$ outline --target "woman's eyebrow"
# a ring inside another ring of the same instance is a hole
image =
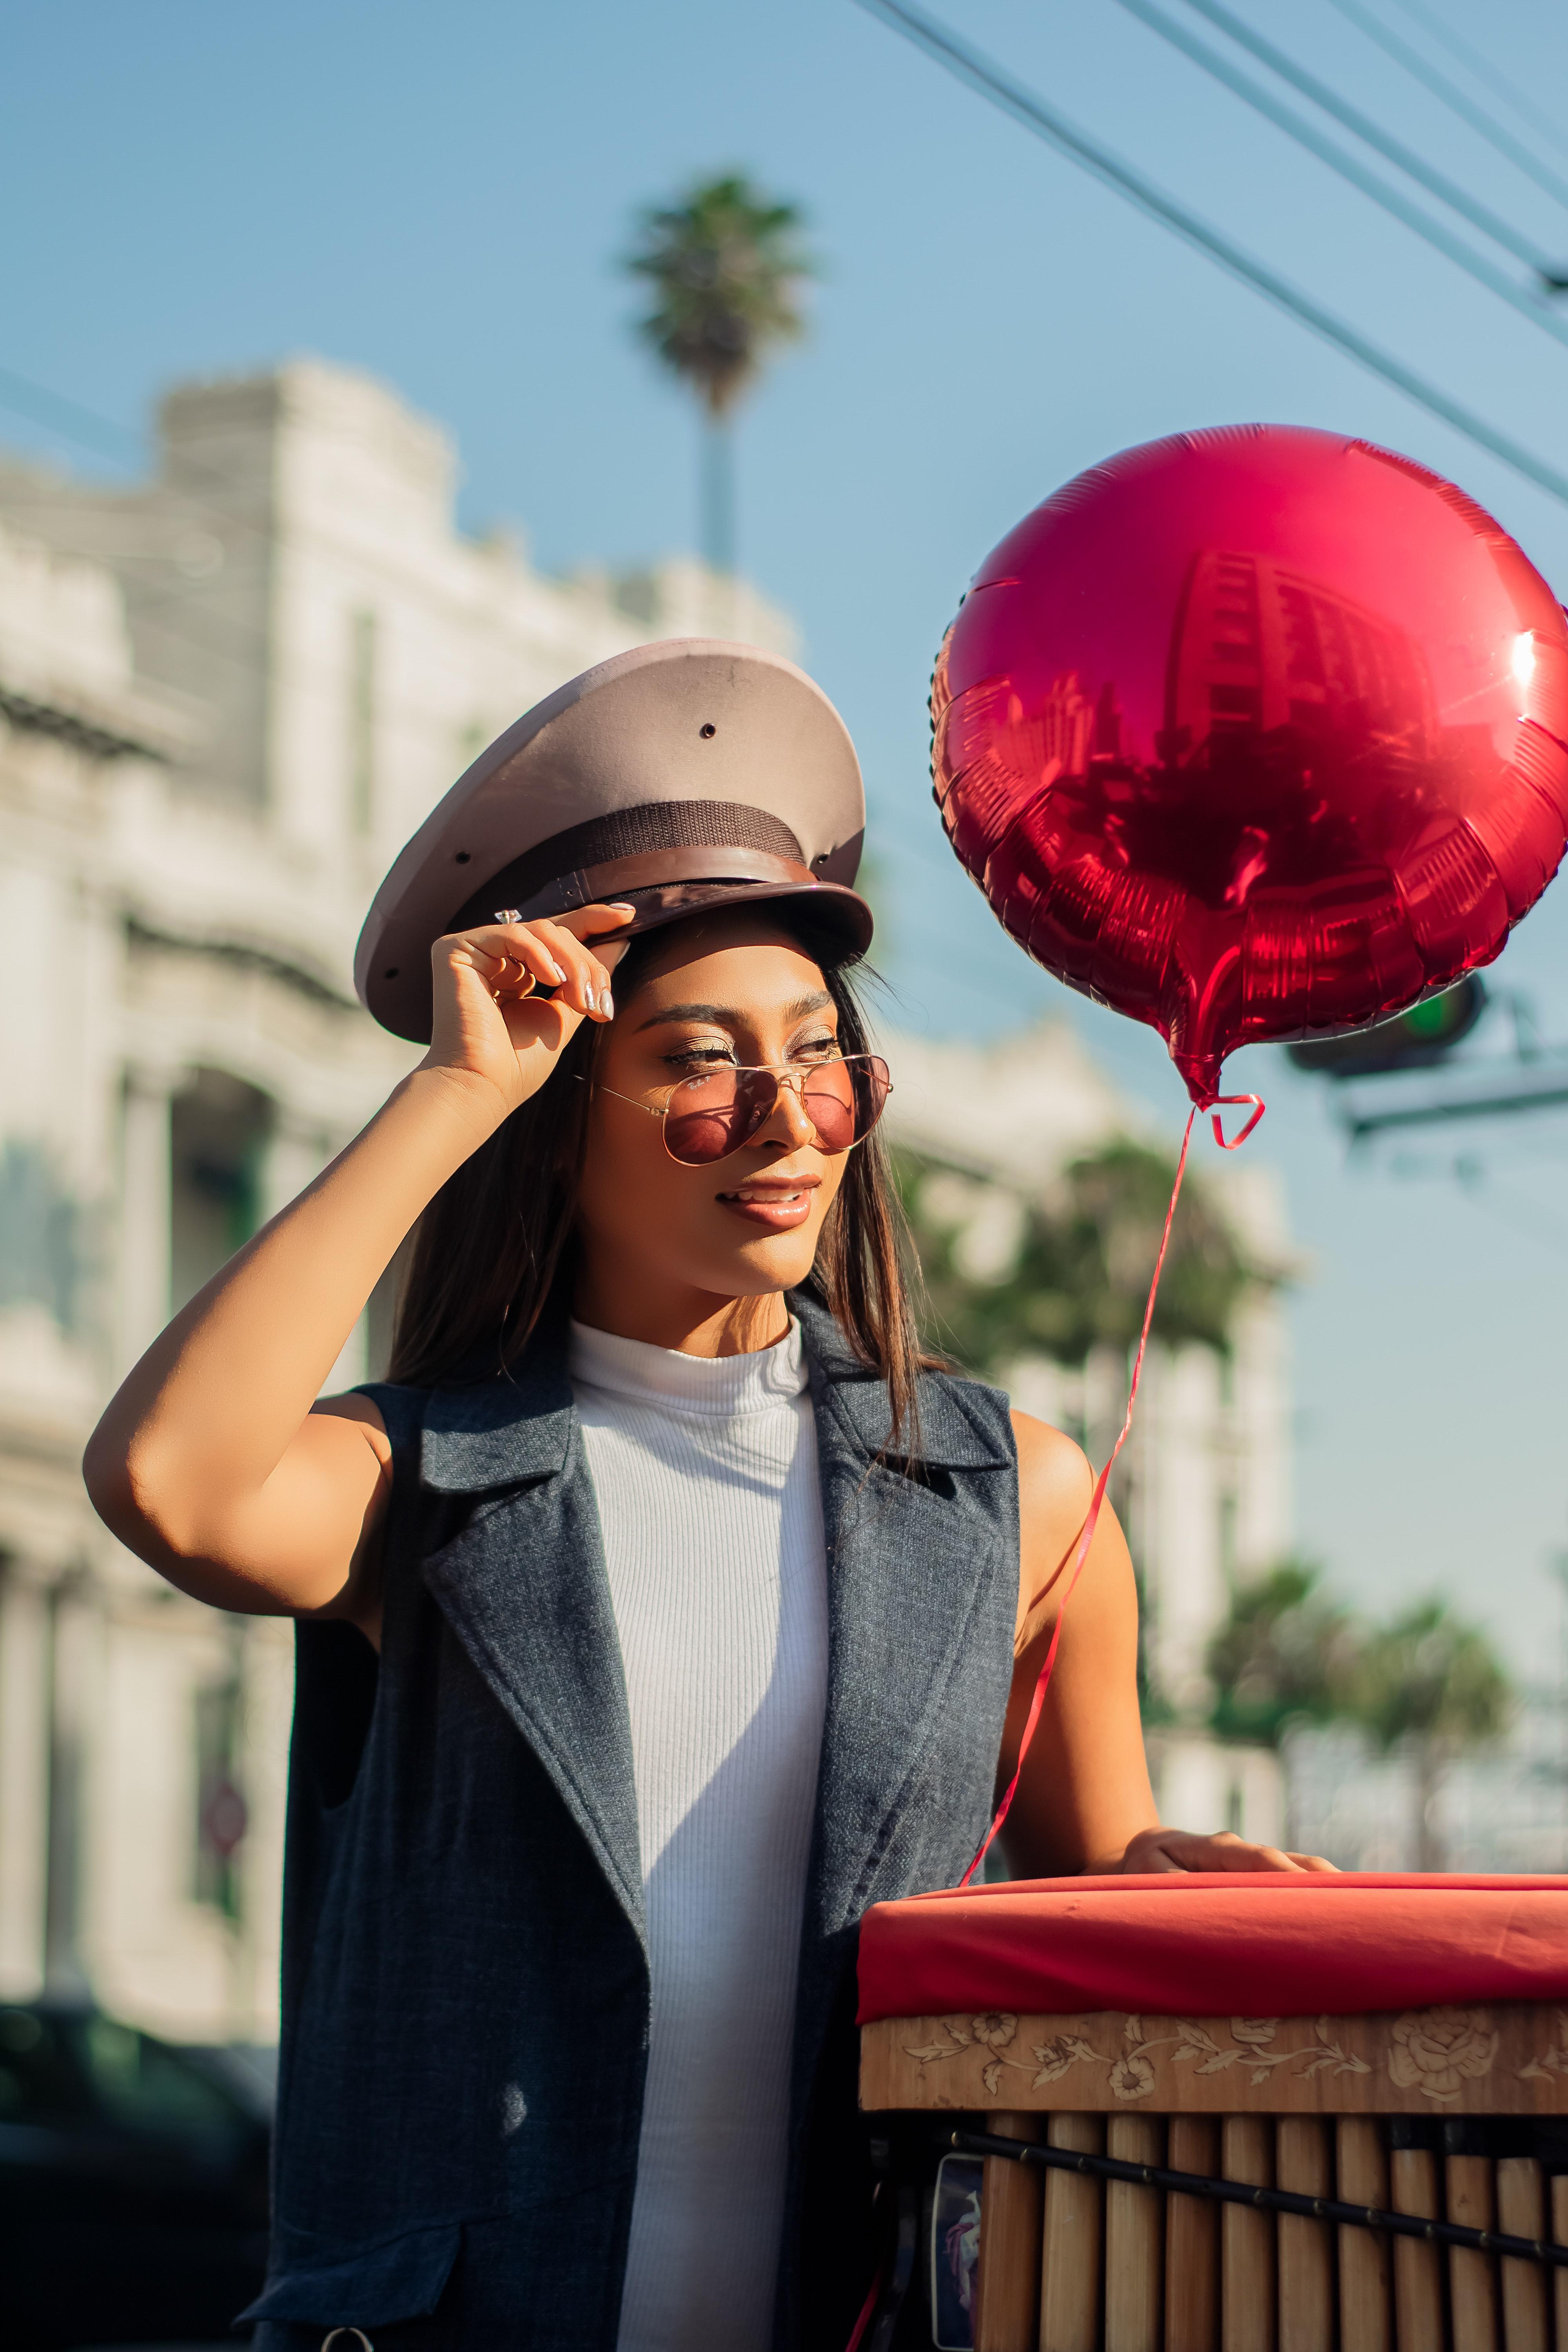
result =
[[[739,1007],[692,1003],[663,1007],[639,1024],[638,1034],[648,1028],[681,1020],[708,1021],[719,1025],[735,1027],[755,1018],[755,1014]],[[807,994],[784,1009],[783,1016],[785,1021],[796,1021],[832,1004],[833,999],[828,992],[822,990]]]
[[[742,1017],[736,1009],[706,1003],[692,1003],[661,1008],[639,1024],[638,1034],[649,1028],[680,1020],[708,1021],[719,1025],[734,1025]]]

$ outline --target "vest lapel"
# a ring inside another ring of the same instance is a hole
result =
[[[932,1740],[947,1685],[980,1602],[999,1572],[1016,1578],[1016,1549],[1004,1561],[999,1539],[976,1548],[974,1523],[953,1507],[944,1472],[1009,1471],[1014,1458],[996,1434],[966,1411],[958,1383],[921,1378],[916,1476],[876,1463],[890,1434],[888,1389],[848,1355],[830,1317],[810,1299],[797,1295],[791,1302],[802,1324],[809,1358],[824,1510],[829,1605],[829,1683],[807,1904],[806,1948],[829,1941],[858,1920],[904,1792]]]
[[[887,1388],[847,1353],[829,1315],[799,1293],[790,1302],[804,1328],[816,1418],[828,1584],[829,1679],[805,1925],[806,1952],[826,1953],[858,1920],[906,1790],[933,1739],[946,1689],[982,1599],[998,1574],[1016,1574],[1016,1545],[1005,1561],[996,1541],[975,1548],[973,1525],[943,1496],[942,1473],[1011,1470],[1014,1461],[994,1430],[967,1411],[959,1383],[922,1379],[918,1471],[935,1475],[931,1484],[878,1465],[889,1433]],[[424,1580],[479,1672],[531,1748],[586,1839],[639,1937],[646,1936],[629,1714],[596,1508],[566,1370],[563,1333],[539,1333],[511,1377],[430,1392],[422,1432],[421,1483],[429,1493],[473,1499],[464,1528],[424,1563]],[[804,2059],[820,2024],[811,1966],[802,1975],[799,2053]]]
[[[581,1430],[568,1381],[563,1332],[540,1332],[510,1377],[429,1394],[421,1440],[421,1486],[434,1494],[474,1498],[474,1507],[461,1531],[422,1564],[425,1581],[478,1671],[532,1749],[591,1848],[640,1940],[646,1932],[628,1705],[598,1519]]]

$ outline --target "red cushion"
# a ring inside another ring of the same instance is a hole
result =
[[[1538,1877],[1222,1873],[1024,1881],[943,1892],[872,1907],[862,1923],[859,1948],[860,2021],[984,2010],[1055,2014],[1110,2011],[1202,2016],[1342,2014],[1458,2002],[1568,1998],[1568,1877]]]

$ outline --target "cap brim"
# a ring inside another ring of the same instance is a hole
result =
[[[846,886],[824,882],[795,883],[735,880],[665,884],[624,889],[616,901],[637,907],[637,919],[612,936],[628,938],[713,908],[788,899],[808,901],[813,919],[835,938],[852,957],[864,955],[874,933],[872,912],[865,899]]]
[[[637,907],[636,919],[604,936],[607,942],[617,942],[719,908],[786,901],[804,902],[812,920],[841,949],[846,961],[864,956],[875,929],[871,908],[864,898],[846,886],[828,882],[743,881],[736,879],[668,883],[625,887],[616,893],[616,902]],[[406,981],[394,1007],[391,989],[378,989],[373,980],[367,992],[367,1005],[382,1026],[415,1044],[429,1044],[433,1015],[428,961],[417,993]],[[551,919],[547,914],[531,919]]]

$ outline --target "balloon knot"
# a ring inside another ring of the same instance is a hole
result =
[[[1201,1111],[1213,1114],[1212,1126],[1216,1144],[1224,1150],[1236,1150],[1250,1137],[1265,1114],[1266,1105],[1261,1097],[1253,1093],[1227,1096],[1208,1096],[1200,1106]],[[1253,1105],[1251,1115],[1234,1138],[1227,1139],[1224,1132],[1220,1106]]]

